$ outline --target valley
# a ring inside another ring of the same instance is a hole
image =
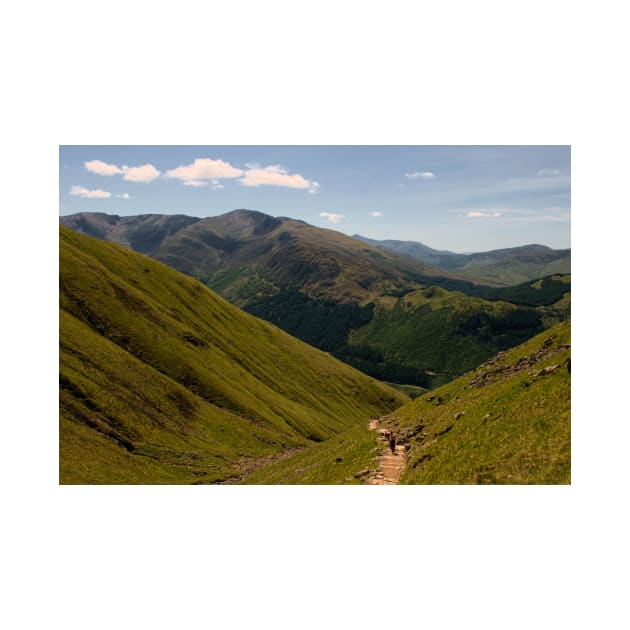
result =
[[[60,479],[62,483],[216,483],[238,475],[244,461],[270,456],[323,441],[362,421],[367,416],[400,406],[407,397],[231,305],[197,281],[123,247],[80,235],[62,227],[60,234]]]
[[[570,483],[570,377],[564,366],[570,356],[570,275],[559,273],[509,286],[426,264],[300,221],[241,210],[205,219],[184,216],[79,214],[61,218],[60,235],[60,483],[328,484],[437,483]],[[390,453],[368,424],[377,420],[399,437],[396,454]],[[540,348],[554,348],[553,364],[548,357]]]
[[[570,275],[552,275],[540,281],[502,287],[491,281],[483,283],[451,270],[441,269],[362,242],[335,231],[315,227],[303,222],[247,210],[237,210],[203,220],[179,215],[144,215],[128,217],[84,213],[61,218],[63,224],[77,231],[121,243],[198,279],[240,308],[274,324],[298,338],[383,381],[426,388],[434,387],[459,375],[498,352],[524,340],[567,317]]]

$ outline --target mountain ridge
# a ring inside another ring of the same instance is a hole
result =
[[[536,279],[557,273],[570,273],[570,249],[554,249],[544,245],[532,244],[480,252],[462,254],[444,250],[436,250],[416,241],[389,240],[377,240],[355,234],[354,237],[371,245],[399,253],[440,268],[463,272],[480,281],[494,282],[507,286]]]

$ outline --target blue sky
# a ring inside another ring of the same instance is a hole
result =
[[[536,243],[556,248],[570,248],[570,146],[230,146],[60,146],[60,215],[84,211],[129,215],[144,213],[185,214],[200,217],[214,216],[238,208],[258,210],[276,216],[287,216],[350,234],[358,233],[376,239],[416,240],[435,248],[459,252],[478,251]]]

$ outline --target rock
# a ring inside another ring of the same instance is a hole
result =
[[[360,478],[369,474],[369,469],[363,469],[365,470],[358,471],[358,472],[354,474],[354,478]]]
[[[459,412],[458,412],[454,415],[454,419],[457,420],[464,415],[465,412],[461,411]]]
[[[559,366],[557,364],[555,365],[548,366],[544,368],[543,368],[536,373],[535,376],[540,376],[545,375],[551,373],[556,370]]]

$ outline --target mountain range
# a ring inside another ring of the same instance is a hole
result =
[[[484,283],[494,283],[506,286],[525,282],[554,274],[571,274],[571,249],[555,250],[545,246],[536,244],[469,254],[460,254],[444,250],[435,250],[419,242],[395,240],[375,240],[356,234],[354,238],[387,251],[399,253],[433,266],[462,273],[477,281]]]
[[[142,215],[131,217],[84,213],[63,217],[60,222],[78,232],[119,243],[151,257],[195,278],[245,310],[275,324],[287,332],[383,381],[433,388],[472,368],[497,352],[522,342],[569,315],[570,276],[556,274],[537,281],[504,288],[493,282],[474,280],[458,271],[440,269],[331,230],[314,227],[302,221],[245,210],[237,210],[219,216],[202,219],[180,215]]]

